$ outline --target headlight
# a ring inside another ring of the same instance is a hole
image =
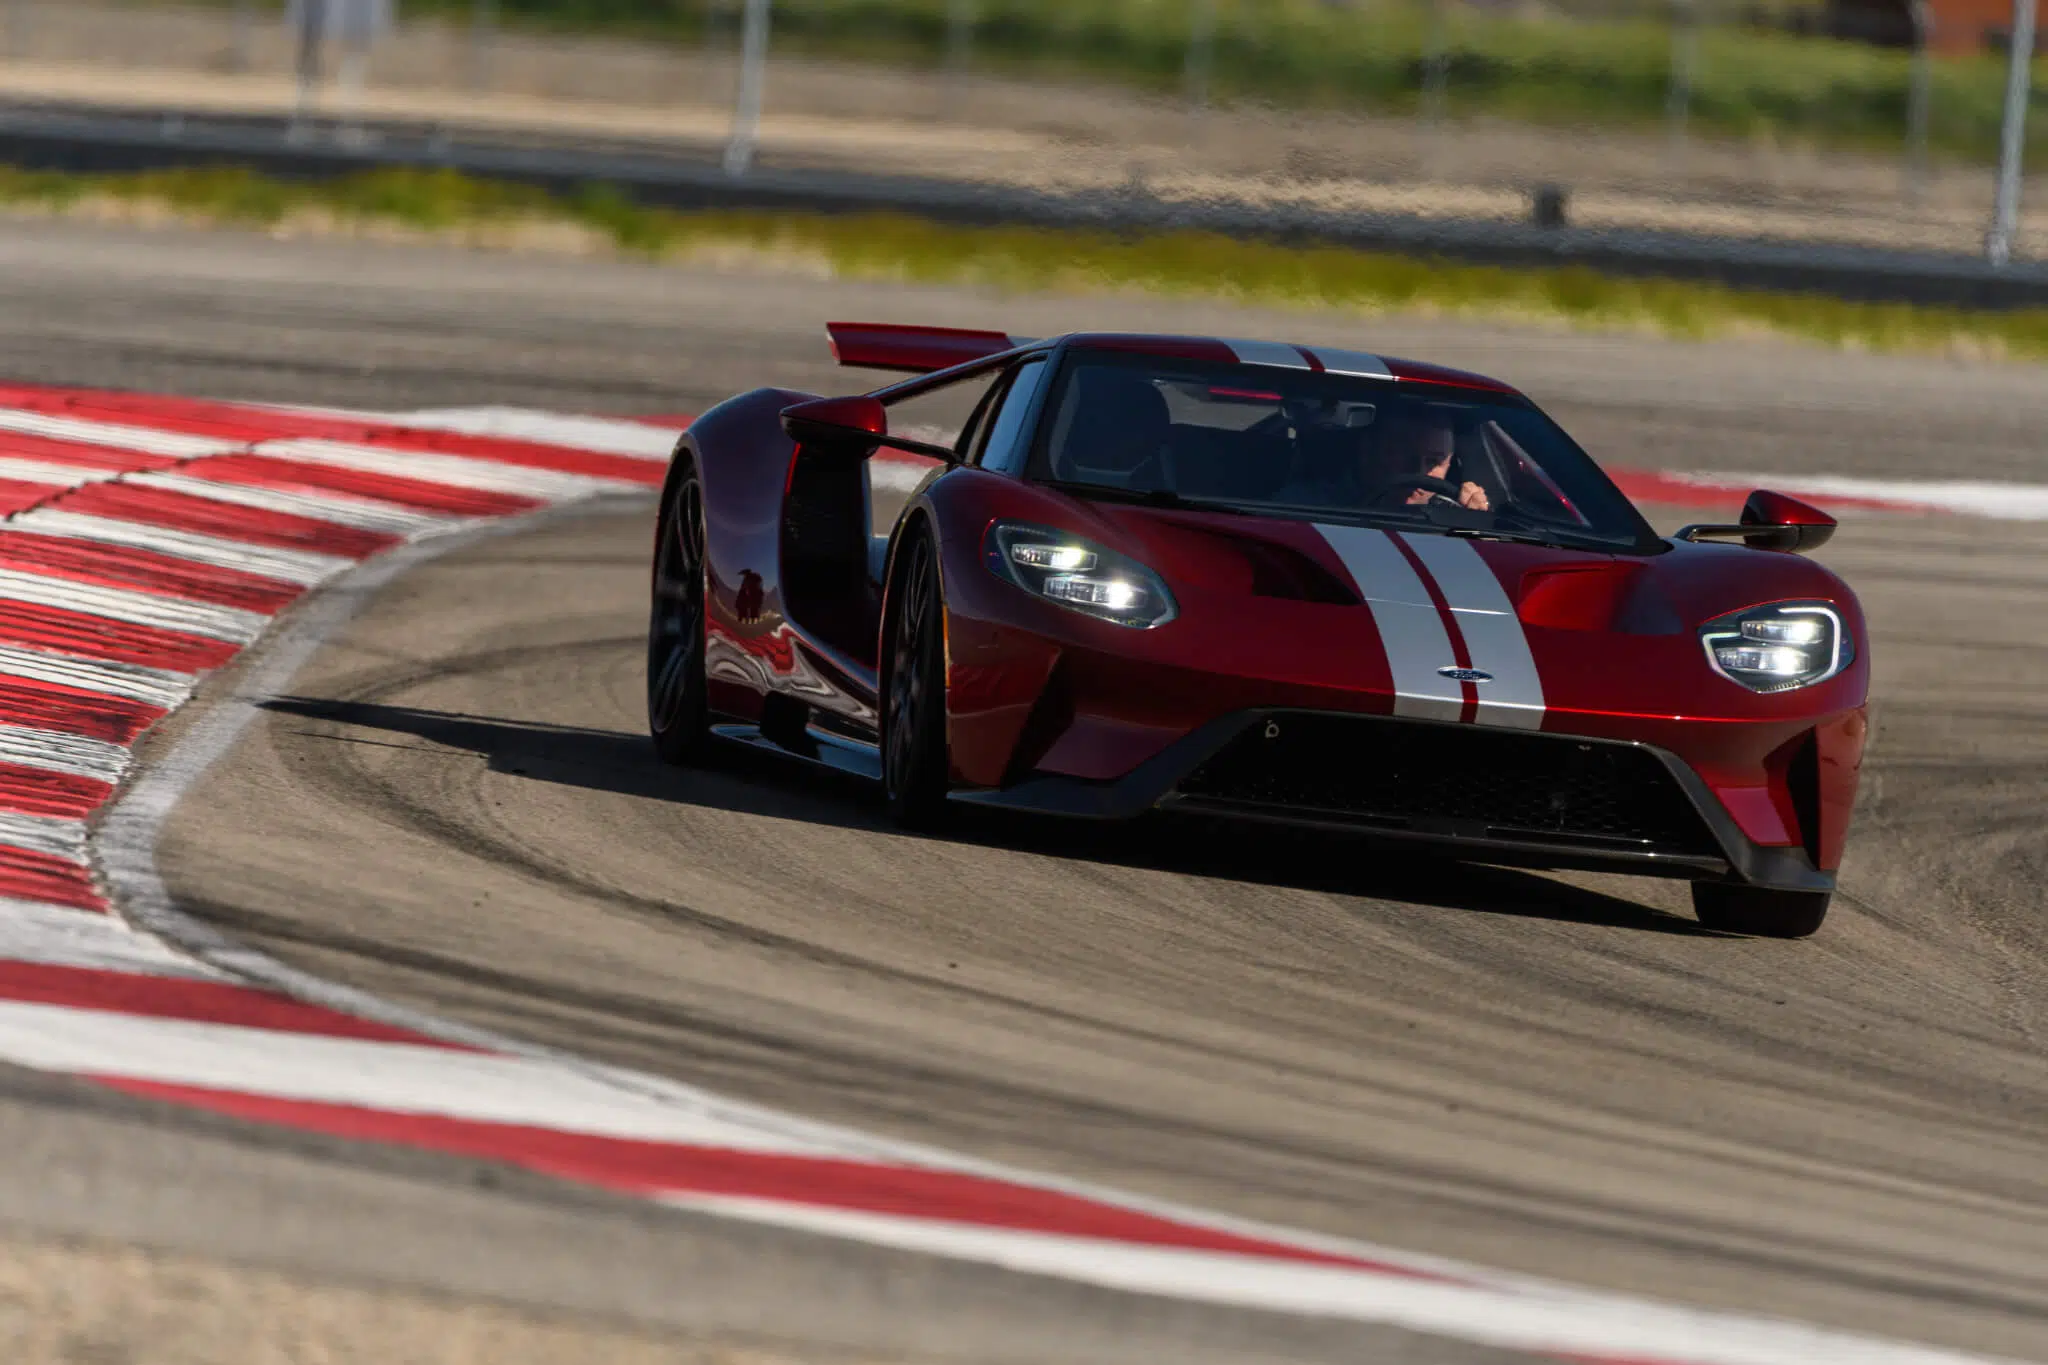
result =
[[[1786,602],[1755,608],[1715,620],[1700,629],[1710,665],[1721,675],[1756,692],[1771,693],[1806,687],[1837,675],[1853,661],[1855,650],[1837,611],[1826,604],[1808,602]]]
[[[991,527],[985,547],[985,561],[991,571],[1022,588],[1070,609],[1137,629],[1155,627],[1172,620],[1178,612],[1173,598],[1159,574],[1134,560],[1076,536],[1047,527],[1015,522],[1000,522]]]

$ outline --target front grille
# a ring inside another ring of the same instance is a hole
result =
[[[1720,852],[1710,831],[1658,756],[1633,745],[1483,727],[1313,713],[1278,713],[1253,723],[1179,783],[1176,791],[1197,806],[1329,819],[1392,831],[1646,853],[1714,856]]]

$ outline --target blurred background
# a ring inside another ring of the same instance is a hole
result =
[[[2048,167],[2048,98],[2016,87],[2010,0],[558,0],[0,0],[0,98],[16,109],[164,110],[195,118],[300,115],[298,134],[372,145],[385,129],[433,130],[718,161],[734,177],[802,171],[1141,197],[1152,204],[1227,205],[1254,215],[1294,208],[1471,224],[1567,223],[1575,228],[2027,258],[2048,248],[2048,196],[2009,184],[2007,226],[1995,224],[2000,156],[2024,130],[2030,168]],[[2008,110],[2026,110],[2024,129],[2006,130]]]

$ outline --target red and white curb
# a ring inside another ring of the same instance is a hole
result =
[[[606,1066],[430,1018],[294,971],[180,915],[154,872],[155,835],[189,783],[228,749],[251,714],[378,585],[459,535],[606,492],[657,488],[674,432],[643,424],[485,408],[398,416],[242,406],[115,393],[0,386],[0,1022],[0,1062],[80,1077],[129,1094],[295,1129],[489,1160],[689,1209],[1135,1292],[1386,1325],[1595,1362],[1681,1365],[1925,1365],[1969,1359],[1955,1353],[1585,1291],[1363,1244],[1262,1226],[893,1143],[734,1102],[681,1083]],[[132,745],[310,589],[320,584],[238,686],[108,806],[128,774]]]
[[[1910,514],[1948,514],[1988,519],[2039,522],[2048,520],[2048,485],[2006,482],[1873,479],[1853,476],[1683,473],[1610,468],[1606,470],[1627,496],[1636,502],[1733,511],[1752,489],[1767,488],[1816,502],[1829,511],[1871,511]]]

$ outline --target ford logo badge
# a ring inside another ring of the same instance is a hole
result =
[[[1439,675],[1448,679],[1463,682],[1479,683],[1493,680],[1494,675],[1478,669],[1447,666],[1437,670]]]

